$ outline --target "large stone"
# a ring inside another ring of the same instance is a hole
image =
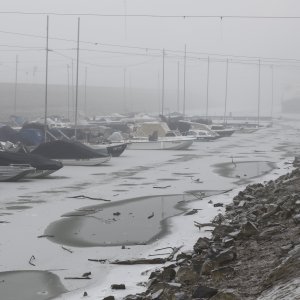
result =
[[[260,234],[257,228],[254,223],[247,221],[249,222],[247,222],[241,226],[241,229],[239,234],[238,237],[239,238],[241,239],[246,238]]]
[[[173,280],[174,278],[175,280],[176,272],[173,268],[167,268],[163,270],[160,276],[161,280],[167,282],[169,282]]]
[[[210,298],[210,300],[239,300],[243,299],[235,292],[230,290],[222,290],[224,291],[220,291],[215,295]]]
[[[233,275],[235,271],[233,267],[227,266],[223,267],[220,268],[216,269],[215,269],[211,272],[212,280],[215,282],[223,281],[224,280],[231,275]]]
[[[193,291],[192,296],[193,298],[206,299],[210,299],[210,298],[218,293],[218,290],[214,288],[209,287],[202,285],[200,285]]]
[[[208,238],[204,237],[200,237],[197,241],[193,248],[194,248],[194,250],[197,254],[201,254],[203,250],[208,249],[210,246],[210,240]]]
[[[216,256],[214,260],[218,265],[223,265],[221,264],[227,263],[235,259],[237,255],[236,252],[236,250],[234,246],[231,247],[222,251]]]
[[[180,267],[176,275],[176,281],[185,285],[192,285],[196,283],[198,281],[199,277],[199,276],[191,267],[183,266],[184,267]]]
[[[208,259],[203,263],[200,274],[203,275],[210,275],[212,271],[215,267],[215,263],[212,260]]]

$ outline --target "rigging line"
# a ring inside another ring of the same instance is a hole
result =
[[[196,54],[214,56],[236,57],[240,57],[252,59],[259,59],[277,61],[277,60],[288,61],[295,61],[300,62],[300,60],[291,58],[274,58],[251,56],[243,56],[228,54],[209,53],[201,52],[193,52],[189,51],[188,54]],[[162,50],[158,48],[154,48],[146,47],[145,48],[137,46],[131,46],[114,44],[110,44],[95,42],[85,41],[81,41],[81,43],[86,44],[97,46],[107,46],[125,48],[137,49],[142,50],[148,52],[149,50],[154,51],[159,51],[160,54]],[[7,31],[0,30],[0,33],[16,35],[23,36],[33,37],[38,38],[45,39],[45,36],[30,34],[29,34]],[[72,39],[61,38],[55,37],[49,37],[49,39],[70,42],[75,43],[76,41]],[[182,53],[182,59],[184,56],[184,52],[179,50],[165,49],[165,52]]]
[[[150,18],[184,18],[182,19],[191,18],[214,18],[223,19],[227,18],[234,19],[300,19],[300,16],[287,16],[281,15],[277,16],[259,15],[179,15],[173,14],[175,15],[143,14],[111,14],[89,13],[70,13],[48,12],[40,12],[18,11],[0,11],[0,14],[6,14],[29,15],[44,15],[67,16],[81,16],[104,17],[132,17],[143,18],[141,17]]]

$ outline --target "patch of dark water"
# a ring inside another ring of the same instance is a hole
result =
[[[59,277],[52,273],[45,271],[9,271],[5,272],[0,272],[0,298],[4,300],[42,300],[51,299],[60,295],[68,291],[66,289],[62,284],[59,279]]]
[[[273,170],[276,166],[274,163],[266,161],[245,161],[237,162],[233,161],[229,163],[223,163],[214,165],[215,169],[214,171],[220,175],[220,176],[232,178],[244,179],[246,180],[254,178],[259,177],[268,173]]]
[[[12,206],[7,206],[6,209],[9,210],[23,210],[32,208],[31,206],[19,205],[16,205]]]
[[[44,234],[50,236],[49,239],[54,242],[60,244],[77,247],[85,247],[106,246],[129,245],[147,244],[157,239],[168,232],[169,229],[167,221],[169,218],[182,213],[186,211],[185,204],[189,201],[198,200],[215,194],[219,194],[225,191],[190,191],[192,192],[181,195],[155,196],[143,197],[103,204],[95,206],[90,206],[75,212],[64,215],[62,219],[50,224],[46,229]]]

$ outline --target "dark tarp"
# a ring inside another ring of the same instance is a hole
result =
[[[0,141],[6,142],[7,141],[11,141],[9,142],[16,143],[18,141],[17,132],[17,131],[13,129],[9,126],[1,126],[0,129]]]
[[[72,141],[57,140],[55,141],[49,142],[41,144],[31,152],[37,154],[53,159],[86,159],[104,157],[108,157],[109,155],[104,153],[100,153],[81,143],[80,142]]]
[[[12,164],[30,164],[30,165],[38,170],[58,170],[63,167],[62,163],[58,161],[53,160],[43,157],[39,155],[28,153],[24,153],[4,152],[0,151],[0,165],[2,166],[6,166]]]

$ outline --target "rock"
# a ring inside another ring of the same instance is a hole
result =
[[[88,296],[88,292],[87,294],[86,290],[83,294],[83,298],[84,297]]]
[[[156,299],[160,299],[160,297],[164,291],[165,290],[161,289],[156,292],[152,294],[151,295],[151,299],[156,300]]]
[[[206,260],[205,260],[202,266],[200,274],[203,275],[210,275],[215,266],[215,264],[212,260],[208,259]]]
[[[115,300],[115,297],[113,296],[108,296],[104,298],[102,299],[104,300]],[[127,298],[126,297],[126,299],[127,299]]]
[[[274,235],[280,233],[282,229],[280,226],[277,226],[273,227],[264,229],[259,235],[259,238],[264,239],[270,238]]]
[[[198,281],[199,277],[199,276],[191,267],[185,266],[181,267],[180,267],[176,275],[176,281],[185,285],[192,285],[194,284]]]
[[[233,291],[231,290],[222,290],[224,291],[219,291],[217,294],[210,298],[210,300],[239,300],[243,298],[241,297]]]
[[[250,201],[255,200],[255,197],[249,194],[244,194],[243,199],[248,200],[246,201]]]
[[[189,296],[184,292],[178,292],[180,293],[175,293],[171,300],[185,300],[189,299]]]
[[[210,299],[210,298],[218,293],[218,290],[214,288],[209,287],[202,285],[200,285],[193,291],[192,296],[193,298],[206,299]]]
[[[236,250],[234,246],[233,246],[228,249],[226,249],[222,251],[216,256],[214,260],[218,265],[223,265],[221,264],[227,263],[233,260],[237,257]]]
[[[206,259],[202,256],[198,255],[194,257],[193,257],[191,261],[193,269],[193,270],[199,274],[200,274],[203,264],[205,260]]]
[[[205,238],[201,237],[197,240],[197,241],[193,248],[194,248],[195,253],[201,254],[203,250],[208,249],[210,246],[210,240],[208,238],[204,237]]]
[[[121,290],[126,289],[125,284],[112,284],[111,287],[111,289],[115,289],[118,290],[123,289]]]
[[[225,236],[222,240],[222,246],[226,248],[230,247],[234,245],[234,239],[231,237],[226,236],[226,238]]]
[[[192,258],[193,252],[191,251],[187,252],[182,252],[177,255],[176,258],[177,261],[182,259],[184,260],[188,260]]]
[[[224,280],[230,275],[234,274],[234,268],[229,266],[224,266],[226,267],[217,268],[219,269],[214,269],[211,273],[212,279],[214,282],[218,282]]]
[[[232,225],[226,224],[221,224],[223,225],[216,226],[213,231],[212,233],[214,237],[214,240],[222,239],[224,237],[229,234],[229,233],[234,231],[235,229]]]
[[[294,216],[293,219],[296,224],[299,224],[300,222],[300,214],[298,214]]]
[[[238,238],[243,239],[243,238],[247,238],[251,236],[258,235],[259,232],[256,226],[251,222],[249,221],[242,225],[241,230],[238,236]]]
[[[175,280],[176,272],[173,268],[167,268],[163,270],[160,276],[161,280],[165,282],[169,282],[173,280],[174,278]]]
[[[215,207],[222,207],[225,205],[222,203],[216,203],[212,205]]]

